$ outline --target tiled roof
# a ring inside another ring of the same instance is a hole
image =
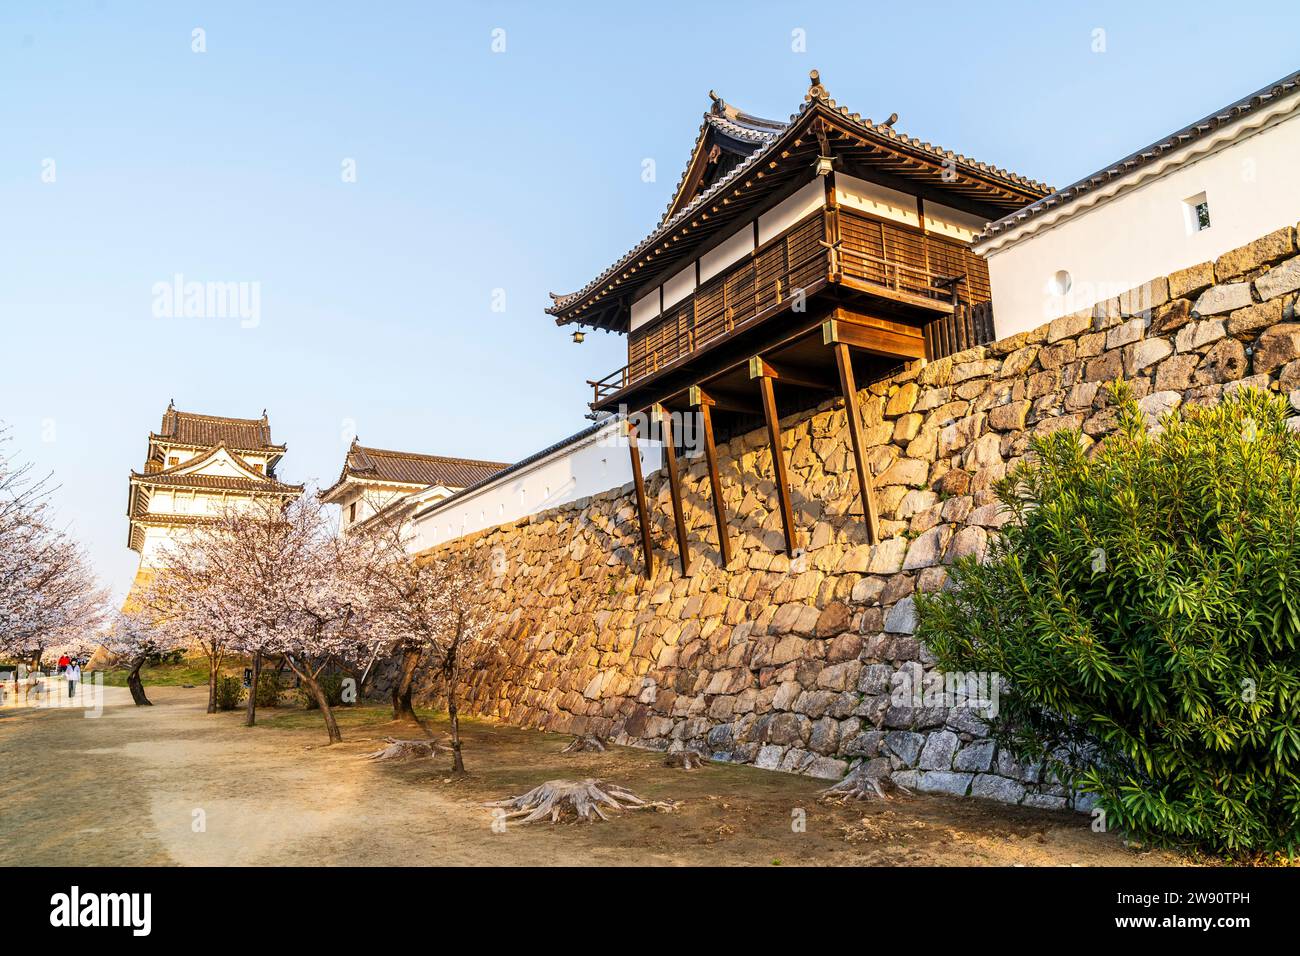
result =
[[[283,447],[272,443],[269,424],[265,412],[260,419],[243,419],[199,414],[177,410],[170,404],[163,415],[160,430],[152,435],[151,439],[195,446],[211,446],[223,443],[229,447],[243,451],[284,451]]]
[[[713,102],[712,108],[704,115],[691,156],[691,160],[683,171],[660,223],[671,216],[705,142],[710,139],[710,131],[716,131],[737,145],[748,144],[751,148],[745,152],[746,158],[754,151],[771,142],[787,127],[788,123],[784,121],[766,119],[743,112],[726,103],[711,90],[710,97]]]
[[[320,493],[324,498],[349,477],[370,481],[417,485],[423,487],[440,484],[452,488],[463,488],[493,475],[507,467],[508,463],[412,453],[362,446],[354,439],[347,455],[342,473],[335,485]]]
[[[133,473],[132,477],[141,484],[153,486],[167,486],[219,490],[233,490],[285,494],[300,494],[304,486],[286,484],[273,479],[258,480],[237,476],[194,474]]]
[[[799,109],[784,124],[732,110],[715,96],[713,108],[705,114],[701,137],[709,125],[718,125],[755,143],[755,151],[717,180],[676,213],[662,220],[654,231],[591,281],[575,292],[563,295],[551,293],[552,306],[545,310],[548,314],[557,315],[602,285],[693,217],[699,209],[777,151],[791,126],[818,107],[833,111],[860,133],[878,142],[901,147],[993,180],[998,180],[1010,188],[1040,194],[1051,190],[1045,184],[995,166],[976,161],[964,155],[898,132],[892,122],[876,123],[837,104],[826,92],[815,69],[810,89]]]
[[[525,468],[534,463],[595,434],[610,424],[612,417],[605,417],[577,432],[510,465],[491,475],[486,476],[478,482],[465,487],[451,496],[431,504],[416,514],[416,519],[428,512],[469,495],[491,482],[504,478]]]
[[[1297,71],[1131,154],[1116,162],[1046,196],[988,225],[976,240],[986,239],[1007,231],[1045,212],[1065,205],[1109,182],[1129,175],[1173,151],[1208,135],[1226,124],[1233,122],[1282,97],[1293,95],[1300,89],[1300,71]]]

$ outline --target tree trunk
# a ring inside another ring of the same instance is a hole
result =
[[[141,655],[133,664],[127,679],[127,685],[136,706],[152,706],[145,693],[140,674],[143,665],[147,659],[146,655]]]
[[[323,715],[330,744],[342,741],[341,733],[328,699],[315,676],[309,667],[298,668],[291,657],[287,658],[291,668],[308,688]]]
[[[209,661],[210,669],[208,687],[209,693],[207,713],[212,714],[217,712],[216,699],[216,689],[218,670],[219,665],[215,656],[209,656]]]
[[[257,688],[261,669],[262,655],[260,650],[254,654],[253,660],[251,686],[249,686],[245,726],[252,727],[255,723]]]
[[[41,666],[43,654],[43,650],[37,650],[34,654],[32,668],[34,673],[41,671]]]
[[[398,678],[392,689],[393,720],[417,720],[412,701],[414,677],[421,655],[421,649],[417,648],[403,647]]]
[[[444,666],[446,685],[447,702],[453,757],[453,774],[465,774],[459,730],[459,723],[457,699],[458,670],[455,650],[454,646],[448,653]]]

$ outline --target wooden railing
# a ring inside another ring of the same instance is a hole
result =
[[[814,213],[759,249],[743,262],[701,284],[689,298],[666,309],[664,315],[629,336],[629,363],[601,379],[588,381],[597,404],[634,382],[763,317],[831,275],[842,276],[898,293],[954,304],[954,312],[929,322],[925,328],[927,357],[937,358],[993,339],[986,265],[963,244],[843,209],[839,215],[839,240],[828,247],[823,212]],[[970,306],[972,296],[986,304],[981,310]]]
[[[933,320],[924,327],[927,358],[932,360],[944,357],[978,345],[987,344],[995,340],[992,305],[991,301],[972,303],[959,301],[953,313]]]

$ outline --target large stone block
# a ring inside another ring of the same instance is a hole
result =
[[[915,766],[925,741],[925,737],[919,733],[903,730],[894,730],[885,734],[883,741],[883,746],[906,766]]]
[[[958,796],[966,796],[969,792],[974,775],[970,773],[936,770],[924,770],[919,773],[916,780],[916,789],[923,793],[944,794]]]
[[[914,598],[910,596],[900,600],[891,607],[886,614],[884,624],[884,629],[887,633],[904,634],[911,634],[915,631],[917,619]]]
[[[926,484],[929,471],[929,464],[924,460],[909,458],[898,458],[885,472],[875,479],[875,486],[884,487],[891,485],[904,485],[920,487]]]
[[[991,774],[979,774],[974,779],[971,789],[971,796],[1012,804],[1018,803],[1025,797],[1025,789],[1023,785],[1014,780],[1004,777]]]
[[[920,755],[918,765],[921,769],[930,770],[950,770],[960,742],[956,734],[945,730],[929,735]]]
[[[890,397],[885,411],[886,415],[892,417],[901,415],[911,412],[916,402],[919,390],[916,382],[909,382],[904,384]]]
[[[1135,376],[1141,371],[1169,356],[1173,351],[1173,347],[1167,339],[1157,338],[1134,342],[1125,349],[1125,372],[1130,377]]]
[[[1255,288],[1261,300],[1267,301],[1279,296],[1300,289],[1300,257],[1292,259],[1265,273],[1254,281]]]
[[[1027,415],[1031,407],[1031,402],[1024,400],[996,407],[989,410],[987,420],[990,428],[1000,431],[1018,431],[1024,429]]]
[[[940,563],[947,543],[951,535],[951,529],[946,525],[940,525],[922,534],[912,541],[903,564],[903,570],[913,570],[931,566]]]
[[[1168,280],[1169,295],[1174,299],[1196,295],[1214,283],[1214,264],[1210,262],[1204,262],[1178,271],[1169,275]]]
[[[960,771],[983,772],[989,770],[994,756],[995,744],[992,740],[979,740],[966,745],[956,754],[952,768]]]
[[[1279,297],[1232,312],[1227,320],[1226,329],[1229,336],[1249,342],[1265,329],[1282,321],[1285,313],[1286,300]]]
[[[1223,254],[1216,260],[1214,268],[1216,279],[1221,282],[1239,277],[1295,253],[1294,229],[1287,226]]]
[[[1175,340],[1175,349],[1179,352],[1186,352],[1199,349],[1216,341],[1226,334],[1225,324],[1222,320],[1214,319],[1207,319],[1190,323],[1178,331]]]
[[[1267,374],[1300,356],[1300,323],[1290,322],[1276,325],[1264,331],[1255,347],[1252,359],[1252,369],[1255,374]]]
[[[1121,316],[1147,315],[1154,309],[1168,302],[1170,297],[1169,281],[1162,276],[1127,291],[1119,296],[1119,307]]]
[[[1076,336],[1091,329],[1093,322],[1092,310],[1084,310],[1055,319],[1048,325],[1047,343],[1053,343]]]
[[[1197,299],[1192,311],[1204,317],[1215,315],[1246,307],[1251,303],[1250,283],[1232,283],[1213,286],[1205,291]]]

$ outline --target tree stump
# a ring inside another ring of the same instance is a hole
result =
[[[673,812],[679,805],[674,801],[648,801],[622,787],[605,784],[602,780],[588,778],[580,781],[558,780],[548,781],[520,796],[483,804],[487,808],[506,810],[500,817],[505,820],[522,818],[521,823],[532,823],[549,818],[550,822],[608,820],[607,812],[618,812],[638,810],[653,810],[659,812]]]
[[[909,790],[894,783],[877,768],[871,768],[870,763],[863,763],[848,774],[842,781],[819,792],[821,799],[826,802],[845,803],[851,800],[878,799],[891,799],[894,791],[910,794]]]
[[[583,734],[576,737],[562,749],[561,753],[605,752],[609,750],[607,740],[595,734]]]
[[[694,770],[706,765],[707,759],[697,752],[688,750],[681,750],[668,755],[664,762],[664,766],[672,768],[687,770]]]
[[[370,760],[403,760],[434,757],[440,750],[446,749],[433,740],[401,740],[390,737],[386,737],[387,746],[365,756]]]

